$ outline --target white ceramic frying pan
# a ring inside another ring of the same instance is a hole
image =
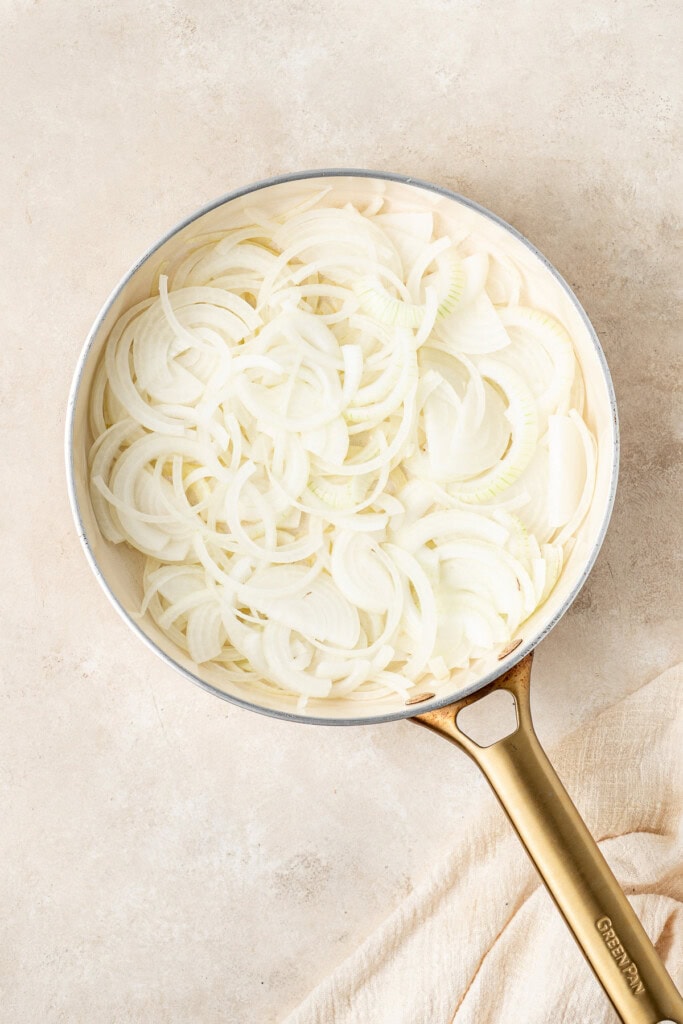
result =
[[[602,544],[613,505],[618,465],[618,434],[614,394],[604,355],[590,322],[566,282],[526,239],[490,212],[460,196],[427,183],[395,175],[364,171],[327,170],[283,176],[240,189],[198,211],[155,244],[128,272],[104,304],[87,339],[76,370],[68,408],[66,446],[68,484],[74,517],[88,560],[114,606],[137,635],[169,665],[205,689],[244,708],[288,720],[321,725],[362,725],[411,717],[462,747],[483,771],[597,977],[622,1020],[628,1024],[655,1024],[668,1019],[683,1024],[683,1002],[651,943],[545,755],[534,732],[529,705],[529,684],[532,650],[559,620],[581,589]],[[398,695],[376,702],[312,701],[304,711],[297,711],[295,699],[227,683],[210,664],[197,666],[147,617],[138,617],[142,591],[141,559],[132,549],[107,543],[98,529],[88,492],[87,451],[92,440],[88,432],[88,399],[96,367],[110,329],[123,311],[149,295],[160,264],[185,248],[194,236],[224,229],[239,210],[255,205],[268,209],[287,208],[321,188],[331,188],[335,200],[365,203],[380,193],[394,210],[422,208],[437,212],[442,223],[463,224],[505,250],[539,282],[538,306],[545,295],[572,334],[586,387],[586,419],[598,442],[597,477],[593,501],[550,599],[525,622],[514,649],[500,661],[494,653],[476,664],[466,679],[456,673],[448,683],[432,687],[407,703]],[[517,723],[515,730],[487,747],[479,746],[455,721],[465,707],[502,688],[515,698]]]

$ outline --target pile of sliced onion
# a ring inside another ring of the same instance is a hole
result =
[[[567,329],[547,312],[526,306],[523,271],[471,234],[442,235],[431,212],[385,212],[378,201],[367,209],[335,208],[325,193],[285,215],[198,239],[158,280],[158,293],[126,311],[112,330],[92,388],[90,472],[92,502],[102,533],[111,543],[127,543],[146,556],[142,610],[197,663],[214,662],[234,683],[295,694],[301,707],[314,697],[377,700],[396,693],[406,696],[425,679],[436,684],[514,639],[522,623],[545,601],[560,575],[566,549],[587,511],[595,480],[595,441],[584,421],[582,376]]]

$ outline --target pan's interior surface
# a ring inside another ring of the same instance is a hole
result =
[[[491,214],[463,198],[422,183],[363,172],[317,172],[265,182],[229,197],[198,213],[151,250],[121,282],[103,308],[87,340],[74,380],[67,423],[67,470],[75,517],[90,563],[114,604],[134,630],[174,667],[218,695],[256,710],[298,720],[334,724],[379,721],[421,713],[479,688],[523,657],[552,627],[573,600],[592,565],[604,535],[614,499],[618,459],[616,410],[611,380],[599,342],[578,301],[561,277],[525,239]],[[103,538],[96,523],[88,491],[87,454],[90,443],[87,408],[94,372],[111,327],[126,308],[149,296],[161,264],[187,249],[197,236],[251,222],[250,209],[273,211],[289,208],[322,188],[330,190],[324,202],[339,206],[349,201],[363,206],[380,194],[391,210],[430,209],[436,214],[441,232],[464,227],[507,253],[527,271],[532,282],[527,301],[556,314],[571,332],[587,390],[585,418],[598,443],[597,476],[594,498],[555,589],[544,605],[525,622],[519,634],[524,642],[502,662],[493,654],[454,674],[448,682],[419,688],[435,692],[435,698],[410,707],[398,696],[372,701],[312,700],[304,711],[296,711],[296,698],[256,693],[225,679],[217,665],[197,665],[159,630],[149,615],[140,618],[142,558],[124,545],[113,546]]]

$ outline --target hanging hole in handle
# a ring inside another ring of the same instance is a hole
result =
[[[455,719],[456,724],[463,734],[481,748],[486,748],[514,733],[520,724],[515,697],[510,691],[500,688],[481,698],[459,711]]]

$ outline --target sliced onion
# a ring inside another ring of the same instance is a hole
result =
[[[502,648],[551,593],[592,499],[596,473],[596,443],[583,418],[585,388],[569,333],[550,312],[520,304],[535,294],[534,282],[506,253],[454,223],[442,231],[439,214],[426,210],[392,210],[379,192],[363,207],[334,204],[334,188],[265,210],[243,208],[223,231],[194,238],[157,269],[155,295],[124,312],[111,332],[91,389],[89,471],[93,512],[107,541],[128,544],[146,556],[140,616],[150,616],[174,644],[241,694],[290,695],[297,709],[330,698],[392,707],[425,679],[440,687],[457,671],[464,686],[477,659]]]
[[[500,318],[508,330],[519,332],[520,339],[516,346],[512,345],[503,356],[518,366],[524,363],[528,366],[535,353],[538,357],[544,354],[550,362],[550,375],[543,374],[537,357],[536,362],[536,372],[528,374],[531,381],[537,382],[533,390],[537,396],[540,411],[547,416],[554,411],[565,414],[568,410],[569,398],[576,370],[576,362],[570,336],[563,326],[554,318],[540,310],[518,306],[506,308],[500,311]]]
[[[443,320],[438,326],[437,335],[448,351],[481,354],[499,351],[510,344],[510,339],[499,314],[486,293],[482,291],[469,303],[458,308]]]
[[[549,522],[552,527],[564,526],[571,518],[578,506],[583,492],[587,469],[587,459],[582,436],[576,421],[569,416],[551,415],[549,419],[548,432],[549,478],[548,482],[549,504]]]
[[[386,557],[376,543],[366,534],[340,530],[332,546],[331,559],[331,572],[333,581],[340,592],[359,609],[381,613],[386,612],[392,602],[396,600],[396,582],[387,563]]]
[[[563,545],[573,536],[587,514],[593,495],[596,479],[596,465],[597,461],[596,442],[586,425],[575,410],[570,410],[569,416],[579,433],[583,446],[585,465],[585,480],[583,490],[578,504],[574,513],[553,542],[556,545]]]
[[[487,356],[477,364],[483,377],[499,387],[508,402],[506,414],[511,426],[511,441],[508,449],[497,465],[486,472],[469,480],[450,484],[448,489],[466,501],[480,503],[494,497],[517,479],[528,465],[534,453],[538,437],[538,429],[536,405],[523,376],[499,361]]]

